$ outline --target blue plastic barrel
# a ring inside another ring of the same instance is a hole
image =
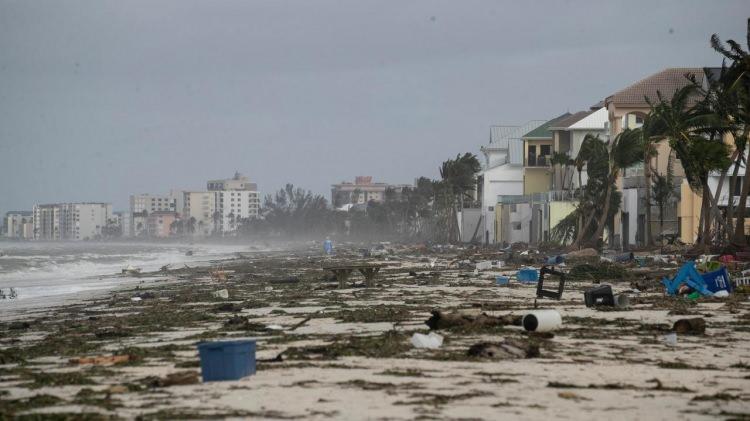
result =
[[[204,382],[230,380],[236,380],[256,373],[256,344],[255,340],[239,340],[237,341],[229,341],[209,342],[199,343],[198,348],[201,364],[201,371]]]
[[[517,281],[524,283],[534,283],[538,281],[539,275],[537,269],[531,268],[523,268],[518,271],[517,276]]]
[[[508,285],[509,283],[509,278],[506,276],[496,276],[496,285],[501,286]]]

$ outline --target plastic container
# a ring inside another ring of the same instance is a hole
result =
[[[732,285],[730,281],[729,275],[725,267],[721,267],[720,269],[710,272],[701,275],[706,284],[708,290],[714,293],[718,291],[725,290],[732,293]]]
[[[443,337],[433,332],[426,335],[418,333],[414,333],[411,339],[411,342],[414,347],[417,348],[438,349],[443,343]]]
[[[509,277],[505,276],[496,276],[495,281],[496,281],[496,285],[501,286],[507,286],[509,283]]]
[[[522,283],[536,283],[539,278],[539,273],[537,269],[533,268],[523,268],[518,271],[517,276],[517,280]]]
[[[256,373],[256,344],[255,340],[239,340],[237,341],[230,341],[208,342],[198,344],[198,348],[201,364],[201,371],[204,382],[215,381],[236,380]]]
[[[600,285],[589,289],[584,292],[584,298],[586,307],[591,307],[596,305],[609,306],[613,306],[615,305],[613,293],[610,285]]]
[[[616,294],[618,295],[614,295],[614,306],[619,309],[626,309],[628,308],[630,303],[629,298],[627,295],[623,294]]]
[[[551,310],[538,310],[530,312],[524,315],[522,319],[522,325],[526,331],[547,332],[555,330],[562,326],[562,318],[559,312],[549,309]]]

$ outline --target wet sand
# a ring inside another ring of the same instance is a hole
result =
[[[582,290],[593,285],[591,280],[569,281],[562,300],[537,299],[538,308],[556,308],[563,316],[563,327],[551,335],[529,334],[516,325],[469,326],[436,331],[446,339],[438,350],[415,349],[408,340],[414,332],[428,333],[425,323],[434,309],[492,316],[520,315],[534,307],[536,286],[513,283],[506,287],[495,286],[494,276],[504,270],[514,273],[515,262],[498,271],[475,272],[454,262],[466,258],[466,250],[431,251],[398,246],[387,258],[369,259],[390,265],[381,271],[374,288],[365,288],[361,276],[351,276],[352,287],[340,290],[322,266],[362,260],[355,245],[332,258],[321,257],[318,249],[265,253],[221,263],[231,274],[229,281],[213,281],[207,268],[180,269],[156,276],[153,280],[83,302],[47,310],[0,323],[0,418],[33,413],[127,419],[201,418],[330,419],[537,419],[548,417],[575,419],[750,418],[750,308],[745,294],[733,294],[729,299],[702,299],[696,304],[664,296],[661,288],[631,294],[631,309],[623,311],[601,311],[584,307]],[[237,381],[196,383],[200,371],[196,344],[202,340],[257,339],[257,374]],[[539,347],[539,358],[483,358],[466,355],[469,347],[480,342],[498,342],[506,339]],[[676,347],[662,341],[676,319],[702,316],[708,324],[704,335],[678,335]],[[114,365],[80,365],[69,362],[72,357],[124,354],[132,360]],[[631,290],[631,281],[644,278],[637,268],[626,267],[627,279],[604,279],[616,292]],[[228,289],[229,300],[214,297],[213,291]],[[176,373],[183,379],[170,386],[168,375]]]

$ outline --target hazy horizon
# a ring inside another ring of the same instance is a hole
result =
[[[745,42],[747,1],[704,2],[686,1],[609,3],[577,1],[558,2],[424,1],[397,2],[187,1],[0,1],[0,212],[31,209],[32,204],[69,201],[111,201],[115,210],[127,210],[130,193],[166,194],[170,189],[205,190],[206,180],[231,177],[237,170],[255,181],[264,195],[291,183],[329,197],[330,184],[370,174],[376,182],[411,183],[418,176],[437,177],[439,163],[466,151],[479,154],[479,147],[487,142],[491,124],[513,125],[588,108],[617,90],[666,67],[720,66],[722,57],[709,47],[710,34]]]

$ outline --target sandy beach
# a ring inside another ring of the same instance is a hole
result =
[[[632,263],[620,265],[625,275],[612,279],[569,279],[561,301],[536,297],[536,286],[511,282],[509,286],[496,286],[495,275],[514,273],[523,261],[510,259],[503,268],[477,271],[470,268],[475,262],[505,258],[499,252],[464,249],[438,250],[395,245],[385,256],[362,258],[357,245],[338,248],[335,257],[324,257],[317,246],[285,252],[265,252],[221,262],[228,280],[216,280],[211,268],[185,268],[147,275],[147,280],[77,303],[25,314],[17,313],[0,324],[0,418],[46,415],[55,419],[171,419],[232,418],[290,419],[602,419],[743,419],[749,417],[750,356],[750,311],[745,293],[733,293],[729,298],[703,298],[695,302],[667,297],[654,280],[678,267],[638,268]],[[257,374],[235,381],[201,383],[198,342],[250,338],[257,340]],[[417,349],[410,342],[411,335],[430,331],[425,322],[434,310],[508,321],[533,309],[556,309],[563,315],[563,327],[551,333],[529,333],[513,323],[471,324],[436,330],[445,340],[438,349]],[[616,292],[628,292],[631,304],[627,310],[586,308],[582,292],[596,281],[611,284]],[[384,265],[373,288],[365,288],[363,278],[355,274],[343,290],[323,266],[373,261]],[[476,344],[505,342],[524,350],[539,350],[532,359],[504,354],[470,356],[468,350]],[[677,334],[677,344],[664,343],[676,320],[701,317],[706,321],[705,334]],[[114,364],[78,364],[72,358],[122,355],[127,360]],[[217,298],[213,292],[227,289],[229,299]],[[634,281],[642,288],[634,292]]]

